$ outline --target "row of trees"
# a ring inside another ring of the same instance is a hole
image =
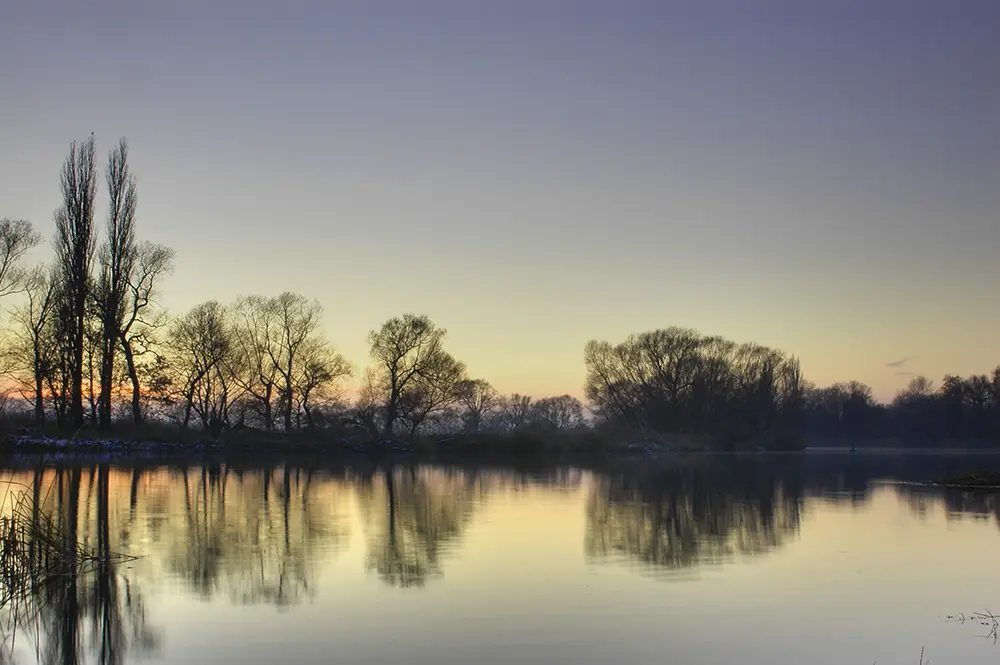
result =
[[[844,442],[893,437],[909,441],[974,440],[1000,440],[1000,366],[990,375],[946,376],[938,389],[926,377],[914,377],[889,405],[876,402],[870,387],[860,382],[838,383],[821,389],[802,378],[798,360],[782,352],[753,344],[740,345],[717,337],[706,337],[686,328],[671,328],[634,335],[617,345],[594,341],[586,346],[587,394],[598,423],[661,432],[703,434],[727,437],[752,437],[775,431],[798,431],[814,439]]]
[[[320,331],[321,306],[297,294],[285,293],[273,298],[248,296],[227,307],[213,300],[196,306],[168,328],[160,401],[162,415],[187,428],[192,422],[211,430],[246,427],[288,431],[351,423],[385,439],[403,436],[412,439],[422,431],[451,432],[511,431],[528,427],[567,429],[584,425],[583,404],[568,395],[537,400],[521,395],[502,396],[486,380],[469,378],[464,364],[449,354],[442,345],[446,332],[425,317],[409,314],[389,320],[368,336],[373,364],[363,375],[361,392],[353,405],[344,398],[343,381],[354,374],[351,364],[331,347]]]
[[[443,348],[446,331],[422,316],[408,315],[391,319],[369,335],[372,365],[364,374],[359,399],[351,406],[344,399],[343,382],[355,372],[322,334],[320,304],[288,291],[275,297],[245,296],[232,303],[204,302],[172,321],[155,301],[162,277],[172,270],[173,252],[168,247],[138,240],[136,225],[138,205],[137,182],[130,165],[127,140],[123,139],[109,152],[104,169],[106,220],[102,229],[95,223],[100,169],[94,135],[80,143],[72,143],[60,173],[61,202],[55,213],[54,258],[51,265],[25,268],[23,258],[42,238],[26,220],[0,220],[0,297],[22,293],[21,302],[11,310],[11,329],[4,359],[6,376],[15,380],[19,396],[30,405],[37,427],[53,420],[60,430],[75,429],[89,423],[106,430],[123,417],[138,425],[150,417],[214,431],[243,427],[288,431],[318,427],[347,419],[382,437],[417,436],[421,430],[501,431],[530,427],[570,428],[583,425],[583,404],[568,395],[536,401],[521,395],[502,396],[484,380],[470,377],[465,366]]]
[[[868,438],[900,437],[910,441],[938,442],[947,439],[969,441],[1000,441],[1000,365],[989,375],[983,374],[966,377],[947,375],[938,388],[927,377],[917,376],[887,404],[877,403],[869,386],[855,382],[806,391],[804,420],[806,431],[815,438],[853,440]]]
[[[169,248],[137,240],[135,226],[137,199],[136,182],[129,165],[127,143],[123,138],[109,154],[104,174],[108,201],[107,217],[103,235],[99,232],[94,220],[98,189],[98,168],[94,136],[79,144],[73,142],[60,174],[61,202],[55,213],[54,259],[51,265],[26,269],[20,264],[24,254],[42,240],[27,221],[4,219],[0,225],[0,243],[3,247],[0,272],[0,296],[22,291],[27,294],[24,302],[13,311],[14,329],[6,360],[29,393],[37,422],[45,421],[46,401],[60,427],[82,427],[89,418],[84,405],[89,395],[90,419],[106,429],[111,426],[113,397],[127,381],[132,419],[142,422],[140,359],[149,352],[150,333],[162,324],[162,312],[156,313],[154,298],[160,277],[171,270],[173,253]]]
[[[416,437],[422,432],[508,432],[527,428],[572,429],[586,425],[583,403],[568,395],[535,400],[522,394],[501,395],[486,381],[469,375],[466,366],[444,348],[446,332],[424,316],[409,314],[390,319],[368,336],[372,364],[361,376],[361,390],[353,405],[346,401],[342,385],[355,371],[323,335],[320,303],[288,291],[275,297],[245,296],[230,305],[208,300],[173,320],[155,303],[161,280],[172,268],[173,250],[137,238],[138,194],[124,138],[109,152],[104,170],[107,210],[103,229],[95,224],[99,169],[94,136],[71,146],[60,173],[61,202],[55,213],[54,256],[51,266],[24,267],[25,254],[42,240],[27,220],[0,220],[0,297],[23,294],[13,311],[4,372],[15,380],[39,427],[53,420],[62,431],[91,423],[107,430],[117,418],[138,424],[150,417],[214,431],[243,427],[290,431],[350,422],[381,438]],[[798,359],[782,351],[674,327],[633,335],[617,345],[594,340],[585,347],[586,391],[595,423],[651,431],[740,438],[787,430],[845,438],[897,433],[965,437],[1000,437],[1000,367],[992,376],[946,377],[939,391],[919,378],[890,405],[876,405],[869,387],[854,382],[819,389],[803,380]]]
[[[427,317],[408,314],[389,321],[369,335],[370,351],[374,364],[365,374],[355,414],[359,423],[386,438],[392,438],[400,428],[412,439],[421,430],[476,432],[491,431],[495,432],[519,430],[531,427],[551,429],[571,429],[585,425],[582,402],[568,395],[533,401],[530,397],[518,394],[507,396],[499,394],[486,380],[469,378],[464,364],[453,358],[442,346],[446,331],[432,323]]]
[[[592,340],[585,348],[586,394],[600,422],[661,432],[740,436],[762,433],[786,425],[793,425],[801,409],[805,389],[798,360],[780,351],[755,344],[739,344],[717,337],[704,336],[691,329],[673,327],[634,335],[617,345]]]
[[[335,397],[338,382],[352,373],[350,364],[332,348],[320,331],[321,311],[319,304],[300,295],[287,292],[272,298],[254,296],[244,297],[228,307],[214,301],[202,303],[174,322],[168,330],[160,404],[167,407],[163,413],[187,428],[195,418],[202,427],[216,431],[223,427],[252,423],[266,430],[311,427],[316,423],[315,406]]]

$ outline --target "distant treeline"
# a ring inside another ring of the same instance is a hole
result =
[[[875,401],[870,387],[859,382],[839,383],[822,389],[803,379],[798,360],[784,352],[753,344],[739,345],[718,337],[706,337],[688,329],[670,328],[631,336],[622,343],[592,342],[586,347],[587,382],[585,389],[598,423],[615,424],[646,430],[709,436],[718,440],[749,440],[775,434],[797,434],[828,443],[853,443],[891,439],[901,443],[940,443],[948,439],[970,441],[1000,441],[1000,366],[991,375],[947,376],[937,390],[926,377],[916,377],[887,405]]]
[[[370,365],[362,372],[360,394],[349,400],[343,386],[357,371],[322,334],[320,303],[289,291],[273,297],[250,295],[227,305],[211,299],[178,316],[169,316],[156,302],[162,279],[172,271],[173,250],[138,239],[136,224],[138,197],[124,138],[109,153],[104,173],[107,201],[104,227],[95,224],[99,170],[94,136],[72,145],[60,173],[61,202],[55,214],[54,259],[50,266],[23,267],[24,255],[42,240],[29,221],[0,219],[0,296],[17,299],[10,313],[2,366],[8,388],[0,402],[9,414],[25,403],[36,426],[71,431],[90,425],[109,432],[115,422],[155,420],[218,434],[226,430],[289,431],[352,428],[373,438],[414,440],[422,435],[570,431],[593,427],[609,432],[684,435],[716,441],[801,440],[802,435],[841,441],[890,437],[929,441],[951,438],[1000,439],[1000,367],[990,376],[946,377],[939,391],[919,377],[889,405],[876,404],[867,385],[852,383],[818,389],[803,379],[798,360],[783,351],[702,335],[690,329],[670,328],[634,335],[619,344],[591,341],[584,350],[589,418],[582,402],[568,394],[538,399],[519,394],[501,395],[484,379],[475,377],[444,348],[446,332],[424,316],[407,314],[388,320],[369,334]]]
[[[811,388],[807,391],[804,418],[804,431],[814,437],[846,441],[896,439],[909,444],[939,444],[944,442],[989,443],[1000,442],[1000,365],[992,373],[963,377],[946,375],[938,388],[924,376],[913,377],[905,389],[899,392],[888,405],[875,402],[868,386],[854,382],[821,389]]]
[[[609,342],[590,342],[584,351],[587,371],[586,395],[594,409],[598,422],[655,431],[738,438],[795,426],[801,415],[804,391],[799,362],[784,352],[754,344],[739,345],[718,337],[705,337],[692,330],[673,327],[634,335],[614,347]]]

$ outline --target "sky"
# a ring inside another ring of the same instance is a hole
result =
[[[348,2],[6,0],[0,3],[0,217],[27,218],[49,239],[59,198],[58,171],[71,143],[95,133],[101,156],[126,135],[139,188],[138,234],[176,249],[175,272],[164,283],[161,304],[177,314],[204,300],[295,291],[322,302],[328,338],[361,370],[367,363],[366,333],[394,315],[423,312],[448,331],[447,349],[503,392],[583,395],[583,347],[590,338],[619,342],[631,333],[675,325],[784,349],[800,357],[806,377],[820,385],[857,378],[887,399],[912,376],[987,372],[1000,362],[1000,8],[996,0],[697,0],[362,0]],[[48,239],[31,259],[52,256]]]

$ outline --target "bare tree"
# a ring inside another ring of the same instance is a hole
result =
[[[298,367],[292,387],[296,402],[296,413],[304,415],[307,427],[311,429],[315,427],[313,410],[317,403],[325,402],[329,403],[338,398],[337,384],[339,380],[351,376],[353,372],[351,365],[343,356],[333,350],[324,340],[317,338],[309,338],[299,349]]]
[[[62,206],[55,213],[56,229],[55,249],[57,266],[61,283],[60,293],[65,302],[58,312],[64,320],[62,333],[66,335],[68,382],[65,392],[68,392],[70,416],[73,426],[78,427],[84,425],[83,394],[83,371],[86,313],[95,245],[93,224],[94,202],[96,192],[95,141],[92,135],[79,146],[73,142],[61,173]]]
[[[277,348],[281,334],[273,301],[261,296],[254,295],[241,298],[234,307],[234,334],[239,372],[234,373],[234,379],[246,396],[261,419],[266,430],[273,430],[275,421],[274,413],[280,387],[279,371],[275,359],[278,355]]]
[[[101,326],[100,371],[100,394],[98,402],[98,420],[101,427],[106,429],[111,427],[111,406],[115,366],[126,316],[126,302],[131,286],[130,281],[134,274],[138,257],[135,235],[135,215],[137,203],[136,181],[128,166],[128,143],[123,137],[110,153],[106,173],[109,201],[106,243],[99,252],[100,274],[95,294]]]
[[[57,427],[61,431],[70,426],[71,420],[71,407],[73,390],[72,367],[76,354],[76,346],[73,332],[74,322],[71,313],[71,304],[65,293],[65,284],[56,267],[54,281],[53,307],[46,333],[46,341],[51,346],[53,361],[46,382]]]
[[[361,385],[354,409],[354,415],[357,423],[367,429],[372,437],[377,437],[384,428],[385,414],[385,401],[378,386],[381,382],[379,374],[375,368],[370,367],[365,370]]]
[[[489,382],[482,379],[469,379],[460,382],[456,387],[456,392],[459,402],[463,409],[462,418],[465,431],[470,432],[478,432],[483,425],[495,412],[499,406],[500,400],[499,395]]]
[[[0,297],[18,292],[26,288],[28,284],[30,271],[19,264],[25,253],[40,242],[40,235],[34,231],[30,222],[23,220],[13,220],[5,218],[0,221]]]
[[[22,396],[32,403],[36,427],[43,428],[45,420],[45,381],[50,377],[55,364],[58,347],[50,338],[52,317],[54,308],[56,279],[48,270],[39,266],[25,274],[23,283],[26,294],[26,302],[14,310],[17,367],[19,376],[23,376],[22,383],[26,389],[22,391]]]
[[[466,366],[447,354],[439,359],[434,366],[423,372],[417,374],[409,389],[404,393],[399,401],[398,418],[407,428],[410,441],[415,439],[420,428],[433,415],[444,415],[459,399],[458,388],[466,378]]]
[[[384,406],[384,422],[382,436],[391,440],[397,420],[406,415],[412,437],[423,420],[433,411],[455,398],[456,383],[464,378],[464,366],[444,350],[442,344],[446,331],[434,325],[427,316],[406,315],[385,321],[380,329],[369,333],[370,352],[374,362],[373,387],[380,396],[380,401]]]
[[[504,429],[508,431],[514,431],[520,429],[529,423],[533,412],[533,402],[530,396],[515,393],[502,398],[500,406],[502,424]]]
[[[286,292],[273,299],[270,304],[274,311],[278,332],[276,342],[268,346],[268,352],[282,383],[281,403],[283,408],[284,429],[289,432],[293,426],[293,413],[297,400],[295,393],[296,384],[300,373],[300,352],[303,347],[316,339],[316,333],[320,323],[321,308],[318,302],[310,302],[303,295]]]
[[[101,360],[102,334],[100,317],[96,316],[92,301],[85,324],[84,349],[84,389],[87,406],[89,410],[89,422],[98,424],[98,416],[101,381]]]
[[[318,302],[308,300],[302,295],[286,292],[272,298],[254,295],[241,298],[233,308],[233,378],[245,395],[244,403],[259,416],[266,430],[273,430],[279,420],[286,432],[300,426],[303,414],[310,428],[314,423],[311,411],[314,401],[333,388],[337,381],[351,373],[350,364],[332,349],[320,333],[322,309]]]
[[[802,407],[801,373],[796,359],[780,351],[754,344],[737,345],[717,337],[705,337],[690,329],[673,327],[634,335],[617,345],[594,341],[585,346],[585,359],[587,370],[586,393],[598,421],[663,432],[709,432],[726,438],[757,436],[794,421]]]
[[[535,402],[532,415],[534,422],[542,427],[559,430],[568,430],[584,426],[583,405],[579,400],[567,394],[559,396],[544,398]]]
[[[126,286],[125,315],[117,335],[125,356],[127,374],[132,388],[131,407],[133,421],[137,426],[143,422],[140,377],[137,359],[152,351],[154,331],[166,324],[163,312],[156,307],[157,287],[162,276],[172,270],[174,253],[172,249],[161,245],[145,242],[138,245],[131,271],[127,276]]]
[[[903,401],[915,399],[921,399],[929,397],[934,393],[935,389],[932,381],[924,376],[916,376],[911,379],[906,388],[898,393],[896,399],[899,401]]]
[[[233,333],[224,307],[218,301],[209,301],[196,306],[172,325],[169,332],[168,345],[178,383],[181,387],[183,408],[181,419],[182,427],[188,427],[193,412],[199,416],[205,429],[209,429],[216,423],[227,421],[229,403],[238,396],[233,394],[232,378],[229,372],[234,351]]]

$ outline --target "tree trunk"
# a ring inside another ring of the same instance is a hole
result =
[[[131,406],[133,422],[136,426],[141,425],[143,420],[141,405],[141,400],[140,385],[131,344],[124,335],[121,340],[126,361],[128,375],[132,386],[132,393]]]
[[[50,376],[48,380],[50,394],[53,396],[53,402],[56,420],[56,427],[58,431],[62,431],[66,425],[66,415],[65,384],[61,388],[57,387],[55,382]]]
[[[393,435],[395,421],[397,417],[398,401],[398,394],[394,391],[393,391],[387,404],[386,415],[386,421],[384,429],[383,438],[387,440],[391,440]]]
[[[194,399],[194,392],[197,384],[204,376],[206,372],[200,372],[196,378],[192,380],[185,394],[185,401],[184,416],[182,426],[183,429],[187,429],[190,422],[190,417]]]
[[[82,427],[85,422],[83,399],[83,346],[82,332],[81,332],[73,350],[72,365],[70,369],[70,416],[73,427],[78,428]]]
[[[102,354],[100,372],[100,391],[98,399],[98,424],[102,431],[109,431],[111,427],[112,411],[111,407],[114,367],[115,345],[116,341],[112,333],[107,330],[107,322],[102,345]]]
[[[303,390],[302,396],[301,411],[298,415],[299,422],[296,424],[301,429],[301,417],[304,412],[307,429],[312,430],[314,429],[315,425],[309,402],[311,392],[311,388],[307,387]]]
[[[269,384],[265,391],[265,395],[263,400],[263,404],[265,424],[265,431],[272,431],[274,428],[274,419],[271,399],[273,387]]]
[[[89,370],[88,391],[88,401],[90,408],[90,423],[98,423],[98,396],[95,396],[94,387],[94,372],[92,354],[88,366]]]
[[[284,425],[286,433],[292,429],[293,396],[292,391],[292,382],[291,378],[292,366],[291,360],[289,360],[285,376],[285,401],[286,399],[284,418]]]
[[[86,282],[87,276],[81,267],[86,265],[85,257],[78,256],[74,265],[73,286],[73,338],[72,360],[70,370],[70,416],[74,428],[81,428],[85,423],[85,416],[83,400],[83,384],[84,350],[86,339],[85,319],[86,289]],[[78,249],[78,253],[84,250]]]
[[[182,422],[182,429],[187,429],[189,425],[192,408],[192,396],[189,394],[186,398],[183,421]]]
[[[36,428],[40,431],[44,429],[45,419],[44,394],[44,376],[40,361],[36,357],[35,366],[35,396],[34,415]]]

